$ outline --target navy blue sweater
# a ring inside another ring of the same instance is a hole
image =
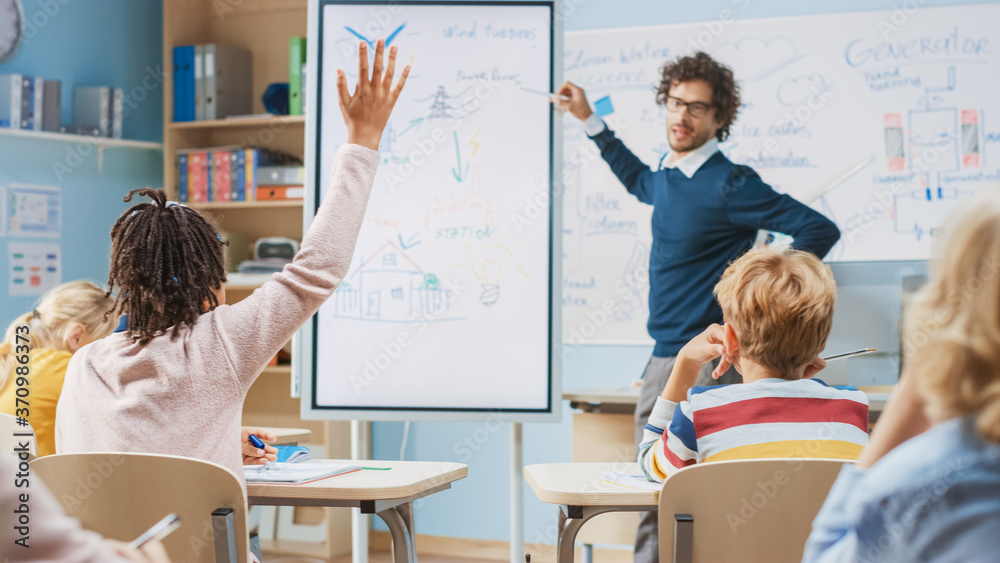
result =
[[[750,249],[759,229],[777,231],[794,237],[794,247],[823,257],[839,239],[840,231],[832,221],[791,197],[774,191],[749,167],[734,164],[720,152],[715,153],[690,179],[674,167],[653,172],[608,129],[592,138],[601,150],[601,155],[627,190],[643,203],[653,205],[652,226],[653,241],[649,264],[650,287],[648,332],[655,341],[654,356],[663,357],[675,356],[683,345],[713,323],[722,323],[722,311],[712,293],[728,264]]]

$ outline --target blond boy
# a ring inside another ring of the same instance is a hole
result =
[[[774,457],[806,457],[856,459],[867,442],[868,404],[864,392],[835,389],[812,377],[826,366],[819,356],[831,328],[837,289],[830,269],[811,253],[799,251],[781,252],[764,250],[748,252],[728,267],[714,291],[723,311],[724,325],[713,325],[682,347],[665,388],[657,400],[644,431],[638,458],[648,479],[660,482],[677,470],[699,462]],[[732,365],[742,376],[744,384],[695,388],[694,384],[702,364],[722,357],[712,376],[717,377]]]

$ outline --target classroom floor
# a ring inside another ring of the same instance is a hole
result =
[[[291,557],[269,557],[265,555],[263,563],[351,563],[352,559],[350,555],[336,558],[325,561],[311,558]],[[422,563],[498,563],[498,560],[469,559],[465,558],[436,555],[431,555],[421,554],[418,559]],[[392,563],[391,553],[387,552],[373,552],[369,554],[369,563]]]

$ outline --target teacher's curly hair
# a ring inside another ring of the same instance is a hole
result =
[[[712,107],[716,110],[716,120],[722,125],[715,136],[720,141],[725,141],[730,132],[730,127],[736,118],[741,104],[740,89],[730,68],[716,61],[706,53],[699,51],[693,55],[680,57],[665,64],[661,69],[661,80],[656,93],[656,100],[659,105],[666,104],[671,87],[675,84],[696,80],[703,80],[711,86],[713,91]]]
[[[129,202],[135,194],[151,198],[152,202],[140,203],[127,210],[116,222],[111,232],[112,246],[108,296],[118,286],[118,291],[115,305],[128,315],[128,333],[133,340],[144,344],[173,326],[172,338],[176,338],[183,324],[193,325],[202,313],[219,305],[215,291],[227,280],[222,247],[227,245],[210,222],[191,207],[168,200],[163,189],[141,188],[130,192],[122,201]]]

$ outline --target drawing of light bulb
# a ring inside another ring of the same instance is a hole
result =
[[[490,307],[498,302],[500,295],[500,283],[505,271],[513,264],[513,252],[508,248],[501,245],[491,245],[480,250],[473,259],[472,268],[473,274],[481,282],[482,291],[480,301],[485,307]]]

